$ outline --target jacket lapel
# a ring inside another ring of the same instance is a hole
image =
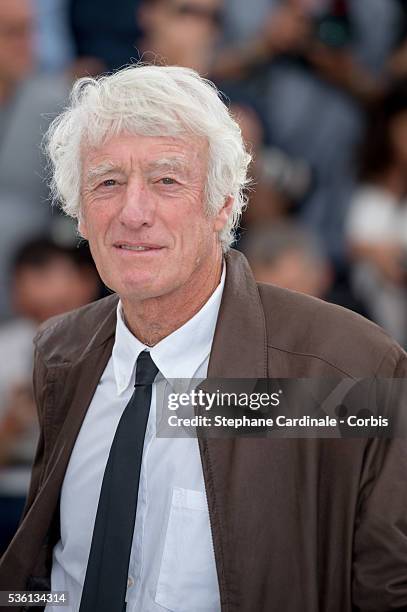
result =
[[[40,527],[44,538],[57,508],[61,488],[71,453],[84,418],[94,393],[112,352],[116,317],[116,302],[110,313],[89,343],[80,359],[75,363],[68,363],[52,368],[57,371],[51,373],[51,378],[57,381],[51,395],[53,401],[47,407],[46,421],[44,425],[47,435],[51,439],[52,449],[48,458],[41,480],[39,492],[33,504],[36,508],[39,516],[49,519],[48,524],[44,519]],[[56,439],[52,440],[54,426],[59,430]],[[64,423],[58,428],[58,419]]]
[[[71,453],[84,418],[100,379],[112,352],[113,337],[97,349],[85,355],[79,363],[69,366],[64,386],[65,390],[65,397],[63,404],[67,410],[67,417],[53,445],[53,450],[49,458],[43,478],[43,485],[44,489],[51,480],[55,487],[55,477],[64,475]]]
[[[208,378],[267,378],[267,340],[264,314],[256,282],[245,257],[236,250],[230,250],[226,256],[226,274],[225,285],[214,337],[208,368]]]
[[[268,377],[267,337],[264,313],[257,286],[246,259],[239,252],[232,250],[226,255],[226,280],[208,367],[208,378],[253,379]],[[234,489],[233,479],[234,467],[239,455],[239,446],[245,440],[236,438],[208,439],[198,438],[208,505],[220,594],[222,612],[227,612],[236,609],[235,604],[241,585],[237,584],[228,560],[231,548],[229,527],[227,523],[225,509],[230,500],[230,492]]]

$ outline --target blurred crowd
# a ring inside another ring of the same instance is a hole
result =
[[[40,143],[49,123],[65,105],[73,80],[81,76],[102,74],[133,62],[190,66],[216,83],[241,127],[243,136],[253,155],[251,187],[236,246],[246,254],[258,280],[273,283],[346,306],[378,322],[403,345],[407,344],[407,0],[166,0],[116,0],[114,4],[107,0],[0,0],[0,356],[0,555],[12,536],[23,507],[38,432],[31,389],[32,339],[40,322],[100,297],[105,293],[85,243],[80,241],[74,224],[50,204],[46,162]]]

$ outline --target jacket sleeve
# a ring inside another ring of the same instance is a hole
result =
[[[355,526],[353,568],[353,608],[359,612],[386,612],[407,610],[407,441],[405,427],[403,431],[393,432],[393,437],[388,439],[372,438],[367,446],[361,483],[358,508]],[[395,387],[397,391],[388,398],[390,415],[403,417],[400,420],[405,422],[405,411],[407,411],[406,380],[393,382]],[[407,379],[407,356],[399,351],[399,357],[391,377],[397,379]],[[389,373],[385,372],[378,375],[385,377]]]

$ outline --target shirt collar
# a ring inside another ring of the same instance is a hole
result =
[[[120,299],[117,308],[117,316],[115,340],[112,353],[114,375],[118,394],[123,393],[130,385],[134,379],[136,362],[139,355],[144,349],[150,351],[153,360],[163,376],[167,379],[186,378],[192,378],[199,367],[209,355],[212,343],[225,282],[226,267],[224,263],[220,283],[204,305],[190,320],[152,347],[148,347],[132,334],[125,323]]]

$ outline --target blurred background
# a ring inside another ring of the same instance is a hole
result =
[[[246,254],[258,280],[273,283],[343,305],[374,320],[407,347],[407,0],[166,0],[114,0],[44,0],[0,0],[0,556],[13,536],[24,504],[38,432],[31,388],[32,340],[39,324],[49,317],[95,300],[105,293],[86,246],[77,236],[75,225],[49,204],[46,161],[39,146],[49,123],[66,104],[72,82],[77,77],[104,73],[135,61],[190,66],[216,83],[241,127],[246,142],[254,156],[251,172],[253,183],[236,246]]]

